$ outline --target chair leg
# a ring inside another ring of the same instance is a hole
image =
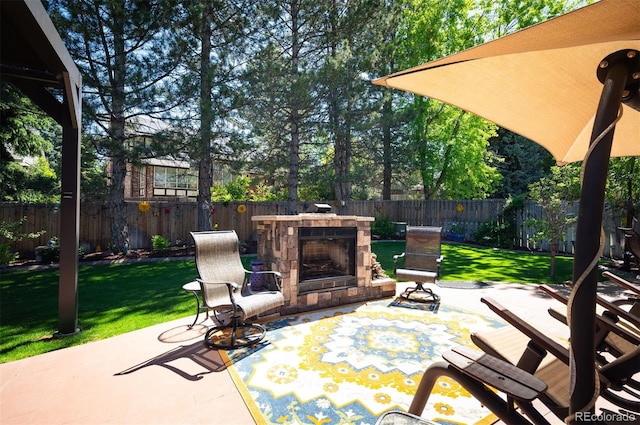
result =
[[[263,326],[258,324],[244,323],[234,318],[229,325],[221,326],[216,326],[209,329],[206,333],[204,339],[206,345],[211,348],[227,350],[244,347],[256,344],[262,340],[266,334],[266,330]]]
[[[495,393],[480,382],[461,372],[446,362],[436,362],[429,366],[422,377],[415,395],[409,408],[408,412],[415,415],[421,416],[437,379],[443,376],[448,376],[456,381],[479,401],[483,405],[491,411],[503,421],[510,424],[522,424],[531,423],[525,417],[521,415],[508,403]]]
[[[416,282],[416,286],[411,288],[407,288],[404,292],[400,294],[400,297],[404,298],[408,300],[416,301],[421,302],[436,302],[436,303],[440,301],[440,296],[436,294],[430,289],[424,287],[422,282]],[[411,294],[421,291],[427,294],[428,298],[420,297],[410,298]]]

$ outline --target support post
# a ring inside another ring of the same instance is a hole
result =
[[[570,414],[582,411],[589,406],[595,392],[595,314],[598,266],[591,267],[592,261],[600,256],[599,250],[603,215],[605,189],[614,130],[611,130],[596,146],[588,159],[584,169],[577,225],[573,274],[574,283],[586,272],[586,276],[582,284],[574,287],[573,301],[571,306],[570,335],[571,356],[570,361],[572,379],[570,385]],[[629,67],[623,60],[608,66],[591,136],[591,144],[617,117],[629,71]],[[589,407],[588,411],[594,412],[593,407]]]
[[[62,170],[62,188],[60,208],[60,265],[58,311],[59,316],[58,331],[55,336],[60,337],[73,334],[79,331],[77,324],[78,314],[78,264],[80,193],[81,127],[76,119],[80,114],[80,104],[70,99],[69,93],[65,93],[65,103],[76,107],[70,109],[65,107],[63,111]],[[71,83],[70,91],[76,91],[79,99],[81,87]]]

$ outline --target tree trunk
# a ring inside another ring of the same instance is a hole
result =
[[[550,275],[551,279],[555,279],[556,275],[556,257],[558,250],[558,242],[556,241],[551,241],[550,248]]]
[[[627,185],[627,200],[625,204],[626,210],[626,214],[625,227],[629,228],[633,228],[634,225],[635,211],[633,196],[633,179],[635,164],[635,157],[629,157],[629,165]],[[628,244],[629,239],[625,237],[624,239],[623,252],[623,264],[622,269],[625,271],[631,271],[631,262],[633,255]]]
[[[299,175],[299,127],[300,115],[298,107],[298,102],[294,92],[291,90],[291,111],[289,115],[290,125],[289,167],[288,188],[288,211],[291,215],[297,213],[297,195]],[[299,76],[299,57],[300,51],[298,17],[298,5],[295,1],[291,3],[291,35],[292,39],[291,48],[291,73],[293,81],[291,86],[296,87],[295,83]]]
[[[111,240],[112,249],[126,252],[129,247],[129,235],[128,230],[125,197],[125,181],[127,160],[125,130],[125,96],[126,62],[125,41],[122,33],[115,32],[114,37],[114,59],[112,97],[110,124],[110,135],[113,140],[111,154],[112,162],[110,195],[109,200]]]
[[[335,175],[334,186],[335,195],[338,202],[338,214],[345,215],[348,211],[348,205],[351,195],[351,177],[350,173],[351,149],[351,129],[349,96],[352,89],[349,82],[349,68],[342,68],[342,72],[346,74],[342,83],[331,77],[328,85],[329,89],[328,98],[330,127],[334,140],[334,171]],[[338,19],[336,2],[333,1],[330,11],[330,32],[328,50],[331,57],[336,59],[338,54],[337,44],[338,40]],[[338,85],[342,85],[341,94]],[[339,63],[339,59],[334,62]]]
[[[212,175],[211,140],[212,136],[211,131],[213,115],[211,96],[213,71],[210,63],[211,45],[211,5],[203,9],[201,33],[200,78],[200,108],[201,114],[199,147],[198,145],[199,168],[197,204],[198,204],[197,221],[198,231],[206,231],[211,230],[211,197]]]
[[[392,109],[392,95],[389,93],[384,93],[385,98],[383,102],[381,122],[382,127],[383,147],[383,179],[382,200],[391,200],[392,165],[391,158],[391,144],[392,146],[391,135]]]

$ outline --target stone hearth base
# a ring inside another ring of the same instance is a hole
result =
[[[304,295],[298,295],[296,305],[285,305],[280,308],[280,315],[294,314],[307,311],[329,308],[351,303],[355,303],[384,298],[391,297],[396,294],[396,280],[389,278],[371,280],[371,287],[353,287],[320,292],[315,292]]]

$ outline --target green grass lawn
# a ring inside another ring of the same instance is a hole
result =
[[[496,249],[458,244],[443,243],[442,248],[443,261],[441,265],[441,280],[479,281],[490,281],[520,283],[560,283],[571,279],[573,263],[573,257],[561,256],[556,256],[556,279],[550,279],[550,258],[548,254]],[[401,253],[404,249],[404,241],[396,242],[377,242],[372,244],[372,249],[376,254],[378,260],[391,277],[393,269],[393,255]]]
[[[197,277],[194,260],[181,261],[80,266],[78,278],[78,325],[83,332],[64,338],[53,338],[52,334],[57,329],[58,313],[58,270],[2,272],[0,281],[0,363],[11,361],[62,348],[102,339],[194,314],[195,304],[193,296],[181,290],[183,284]],[[480,248],[456,244],[443,244],[444,260],[442,264],[441,280],[475,280],[532,283],[554,283],[549,278],[549,255]],[[403,252],[405,242],[376,242],[371,246],[382,266],[392,277],[393,255]],[[557,283],[571,278],[572,257],[557,257]],[[251,258],[246,256],[243,260],[248,270]]]

